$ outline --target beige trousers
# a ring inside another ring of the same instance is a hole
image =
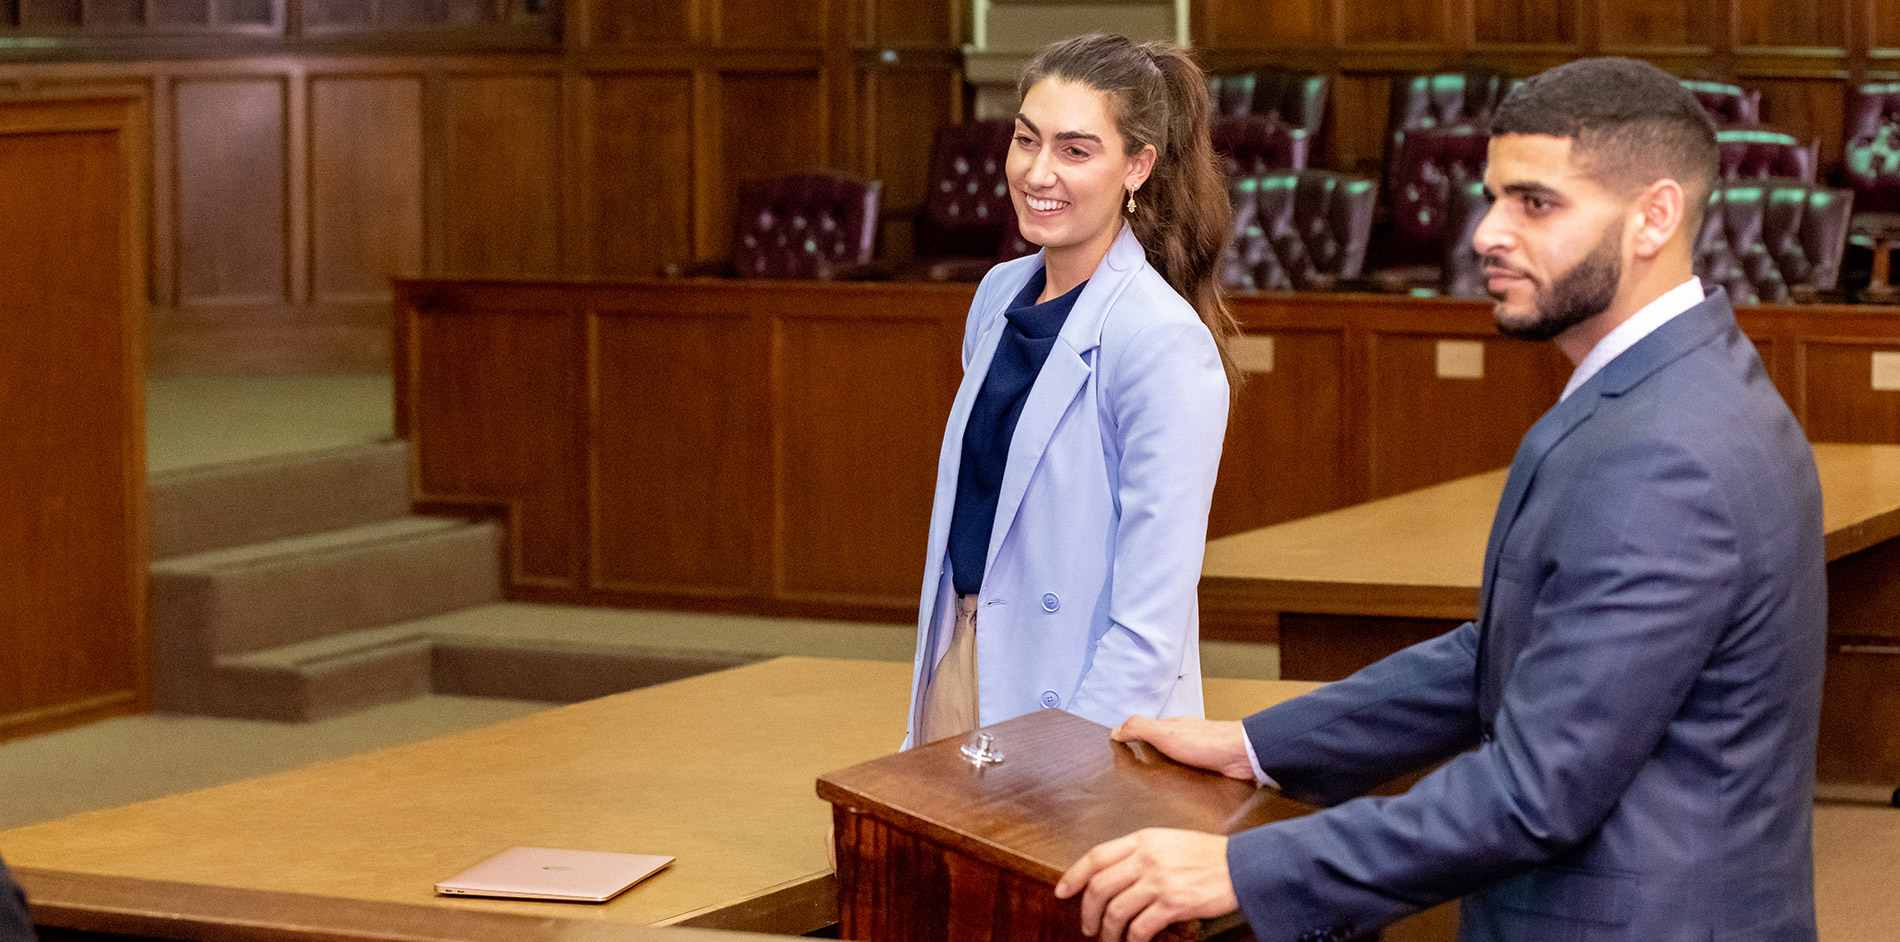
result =
[[[976,647],[975,631],[977,598],[974,594],[958,597],[956,621],[949,648],[937,664],[925,691],[922,729],[914,741],[919,745],[965,734],[977,728],[979,721],[977,698]]]

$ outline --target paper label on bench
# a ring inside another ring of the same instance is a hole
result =
[[[1275,338],[1270,335],[1243,335],[1235,339],[1231,349],[1234,360],[1240,370],[1246,373],[1269,374],[1275,370]]]
[[[1889,351],[1872,352],[1871,384],[1874,391],[1893,391],[1900,390],[1900,352]]]
[[[1438,340],[1436,344],[1436,377],[1442,379],[1453,379],[1476,380],[1484,377],[1484,346],[1482,342],[1470,340]]]

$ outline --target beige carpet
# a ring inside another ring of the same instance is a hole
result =
[[[271,377],[168,377],[147,380],[147,470],[159,471],[377,441],[391,437],[393,422],[392,379],[387,375],[314,375]]]

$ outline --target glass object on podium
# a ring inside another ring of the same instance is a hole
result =
[[[840,938],[877,942],[1024,938],[1081,941],[1079,897],[1057,901],[1052,890],[1061,873],[1091,847],[1147,826],[1229,833],[1314,811],[1275,792],[1177,764],[1144,744],[1113,743],[1106,728],[1063,711],[1045,710],[953,738],[821,776],[817,794],[833,805],[840,904]],[[1236,915],[1203,923],[1178,923],[1160,938],[1174,942],[1252,939],[1245,922]],[[972,760],[970,751],[1003,757],[1001,762]]]

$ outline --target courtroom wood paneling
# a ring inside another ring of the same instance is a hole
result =
[[[594,0],[585,3],[585,15],[591,22],[591,39],[597,45],[613,45],[681,43],[692,39],[702,3],[692,0]]]
[[[721,110],[718,119],[721,170],[714,185],[720,190],[710,202],[712,217],[708,226],[712,239],[701,241],[700,251],[709,258],[729,253],[733,209],[739,181],[820,167],[825,164],[823,110],[820,80],[818,72],[769,73],[761,72],[733,72],[720,75],[718,96]]]
[[[1660,49],[1713,46],[1720,39],[1716,0],[1680,0],[1674,3],[1647,3],[1640,0],[1596,0],[1601,40],[1603,46],[1633,50],[1645,48]]]
[[[510,75],[455,76],[445,81],[444,129],[440,155],[442,167],[440,270],[487,274],[553,274],[561,271],[562,89],[558,75]]]
[[[427,502],[506,503],[514,508],[512,541],[537,575],[509,582],[513,597],[903,620],[913,612],[943,423],[958,380],[958,346],[971,286],[685,280],[542,282],[414,280],[402,282],[398,303],[410,347],[398,376],[399,430],[417,444]],[[1572,368],[1552,346],[1498,339],[1486,303],[1362,295],[1259,294],[1229,298],[1246,333],[1274,340],[1273,368],[1244,386],[1230,418],[1211,520],[1214,534],[1297,517],[1507,464],[1523,431],[1555,401]],[[1821,382],[1843,368],[1795,364],[1802,344],[1839,345],[1841,336],[1900,350],[1900,319],[1867,307],[1745,307],[1742,326],[1770,352],[1770,373],[1818,439],[1830,430],[1872,441],[1896,441],[1891,411],[1844,421],[1890,401]],[[1485,352],[1481,379],[1439,379],[1437,343],[1477,344]],[[1203,612],[1212,635],[1235,610]],[[591,354],[575,344],[594,310]],[[1855,381],[1870,384],[1871,363],[1861,350]],[[578,577],[562,582],[563,565],[585,558]],[[1257,347],[1243,361],[1264,365]]]
[[[872,43],[890,46],[913,46],[954,48],[959,40],[959,29],[952,12],[960,13],[964,5],[943,0],[861,0],[868,17],[865,35]]]
[[[1824,168],[1839,161],[1841,157],[1846,84],[1838,79],[1773,79],[1744,77],[1740,80],[1750,87],[1761,89],[1763,122],[1790,130],[1804,141],[1819,140],[1820,166]]]
[[[1800,350],[1802,398],[1806,405],[1804,423],[1811,440],[1821,441],[1900,442],[1900,391],[1873,389],[1873,355],[1877,350],[1900,356],[1900,344],[1891,339],[1858,341],[1817,341],[1803,344]]]
[[[1265,48],[1277,46],[1325,46],[1331,43],[1328,4],[1323,0],[1260,0],[1253,3],[1237,3],[1229,2],[1193,4],[1201,25],[1200,44],[1212,48]]]
[[[765,380],[772,372],[761,330],[742,309],[723,316],[680,316],[651,309],[621,310],[606,308],[594,316],[591,507],[593,516],[592,585],[609,590],[737,595],[762,591],[766,580],[761,560],[769,533],[761,469],[770,458],[765,442]]]
[[[1502,44],[1572,44],[1579,38],[1578,17],[1583,0],[1473,0],[1475,38],[1481,43]]]
[[[716,38],[721,45],[738,47],[755,46],[782,47],[800,45],[815,45],[824,37],[824,19],[828,5],[826,0],[719,0],[714,5],[717,19]]]
[[[1900,46],[1900,0],[1871,0],[1870,33],[1869,39],[1870,45],[1877,48]]]
[[[288,288],[286,86],[283,77],[188,80],[175,84],[177,231],[177,304],[283,303]]]
[[[583,387],[578,353],[583,341],[579,317],[562,307],[530,307],[531,298],[503,297],[490,306],[426,308],[411,323],[408,388],[431,390],[412,426],[417,497],[422,503],[482,505],[500,503],[512,517],[509,569],[510,580],[521,585],[563,587],[578,585],[587,532],[575,470],[585,466],[579,449],[585,420],[577,408]]]
[[[865,71],[865,95],[872,121],[866,132],[868,176],[883,181],[881,201],[885,218],[906,224],[925,198],[932,134],[944,115],[954,110],[954,101],[960,94],[958,77],[953,71],[877,69]],[[909,226],[885,228],[884,234],[891,237],[881,247],[882,254],[895,258],[912,255]]]
[[[774,358],[782,390],[776,401],[779,450],[776,460],[780,557],[776,583],[789,595],[897,604],[915,602],[930,514],[943,423],[959,379],[956,336],[946,319],[907,318],[894,311],[882,317],[787,317],[778,321]]]
[[[1460,337],[1398,333],[1374,334],[1368,357],[1370,419],[1367,438],[1370,497],[1386,496],[1509,464],[1523,433],[1556,401],[1571,367],[1552,346],[1478,335]],[[1483,374],[1481,379],[1441,378],[1437,373],[1439,344],[1480,344],[1483,351]],[[1483,417],[1481,421],[1445,421],[1448,416]]]
[[[1340,36],[1346,45],[1403,43],[1414,44],[1442,44],[1451,42],[1451,8],[1448,0],[1398,0],[1388,4],[1340,3],[1335,6],[1340,25]]]
[[[0,450],[0,489],[13,503],[0,525],[0,626],[8,654],[0,660],[0,738],[108,713],[144,708],[148,697],[146,633],[142,335],[145,307],[143,178],[146,128],[143,103],[132,99],[58,102],[0,102],[0,245],[0,415],[5,415],[7,447]]]
[[[588,195],[584,225],[590,256],[583,268],[593,274],[651,276],[667,264],[694,258],[692,239],[694,176],[693,136],[693,85],[690,76],[675,74],[608,74],[589,76],[585,119],[584,188]]]
[[[1382,173],[1381,161],[1385,150],[1385,127],[1391,91],[1391,76],[1354,74],[1335,77],[1332,105],[1328,120],[1334,167],[1379,177]]]
[[[1208,530],[1210,538],[1252,529],[1349,504],[1352,484],[1347,461],[1346,379],[1345,344],[1342,332],[1335,326],[1328,330],[1283,330],[1255,334],[1272,342],[1272,369],[1268,372],[1249,372],[1232,405]]]
[[[1826,48],[1840,48],[1846,45],[1846,20],[1847,0],[1813,0],[1792,4],[1784,0],[1734,0],[1737,45],[1743,46]]]
[[[414,76],[372,77],[320,76],[311,81],[311,149],[310,188],[313,296],[317,301],[387,300],[390,276],[422,271],[423,223],[422,79]]]

